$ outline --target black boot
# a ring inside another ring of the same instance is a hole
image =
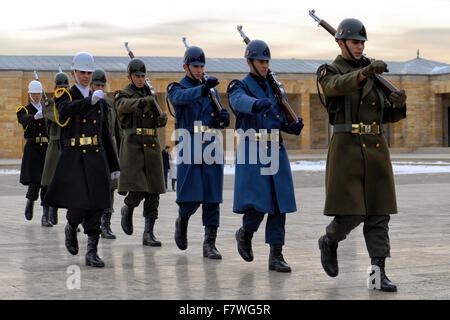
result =
[[[116,239],[116,237],[113,233],[110,227],[111,223],[111,218],[112,212],[108,209],[107,211],[106,209],[101,218],[101,226],[100,226],[102,233],[101,232],[101,237],[107,239]]]
[[[49,221],[49,207],[47,206],[43,206],[43,214],[41,220],[41,226],[46,227],[53,227],[53,226]]]
[[[327,274],[331,277],[335,277],[338,275],[339,269],[338,267],[337,252],[338,243],[333,242],[325,235],[318,240],[319,246],[320,251],[321,249],[321,263],[323,268]]]
[[[27,201],[25,209],[25,216],[26,220],[32,220],[33,214],[34,205],[34,201],[27,199]]]
[[[86,257],[85,261],[87,266],[98,267],[104,267],[104,263],[101,258],[97,255],[97,248],[99,240],[99,235],[96,235],[92,236],[88,236],[87,250]]]
[[[121,211],[121,225],[124,232],[128,235],[132,235],[133,231],[133,225],[132,218],[134,207],[130,207],[125,204],[122,208]]]
[[[376,257],[371,259],[371,264],[374,266],[378,266],[380,270],[380,289],[378,290],[385,292],[397,292],[397,288],[395,284],[394,283],[390,281],[385,272],[385,257]]]
[[[175,224],[175,234],[174,236],[176,244],[180,250],[186,250],[188,246],[187,235],[187,231],[189,218],[186,218],[178,217]]]
[[[48,219],[53,225],[57,225],[58,223],[58,216],[57,214],[58,208],[54,207],[50,207],[49,210],[49,219]]]
[[[73,255],[77,255],[79,250],[77,238],[77,228],[73,228],[68,222],[65,227],[65,245],[68,251]]]
[[[242,227],[236,231],[235,237],[237,241],[237,245],[238,251],[241,256],[244,260],[248,262],[253,261],[252,243],[251,243],[253,235],[253,232],[248,232],[243,229],[243,227]]]
[[[282,245],[271,245],[270,247],[269,262],[269,270],[273,270],[279,272],[291,272],[291,268],[290,267],[284,259],[283,255],[282,254]]]
[[[161,242],[156,239],[153,232],[154,226],[156,219],[152,218],[145,217],[145,227],[143,235],[143,245],[148,246],[152,246],[157,247],[161,246]]]
[[[211,259],[222,259],[222,257],[220,253],[217,249],[215,245],[215,243],[217,235],[217,228],[219,227],[211,226],[205,226],[205,236],[203,244],[203,256],[208,258]]]

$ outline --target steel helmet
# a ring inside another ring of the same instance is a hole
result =
[[[28,93],[41,93],[43,92],[43,88],[41,83],[39,81],[35,80],[34,80],[30,82],[28,86]]]
[[[88,72],[92,72],[95,70],[94,59],[92,55],[90,53],[86,52],[79,52],[74,56],[71,67],[71,70],[75,70]]]
[[[245,53],[245,58],[249,59],[262,60],[268,61],[271,59],[271,55],[270,50],[268,46],[264,41],[260,40],[253,40],[248,43]]]

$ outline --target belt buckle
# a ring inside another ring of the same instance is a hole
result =
[[[75,138],[71,138],[70,141],[70,146],[76,146],[76,139]]]
[[[96,135],[92,138],[92,144],[97,145],[98,145],[98,139]]]
[[[80,138],[80,145],[91,145],[92,143],[92,138],[90,137],[82,137],[84,138]]]
[[[142,135],[142,128],[136,128],[136,134],[138,135]]]

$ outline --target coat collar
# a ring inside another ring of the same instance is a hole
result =
[[[361,69],[361,66],[354,66],[350,65],[348,61],[343,58],[342,55],[338,55],[334,61],[333,60],[333,65],[343,74],[344,74]],[[362,93],[362,97],[364,97],[371,91],[374,84],[373,79],[372,77],[368,77],[364,85]]]
[[[266,98],[267,98],[267,94],[266,94],[253,76],[250,73],[242,80],[247,84],[248,88],[255,97],[259,99]]]
[[[196,81],[192,79],[187,76],[185,76],[180,82],[181,85],[185,87],[190,88],[198,86],[202,84],[200,81]]]

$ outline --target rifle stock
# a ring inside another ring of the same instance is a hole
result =
[[[158,118],[163,115],[164,115],[164,113],[161,108],[157,100],[157,98],[155,90],[151,83],[149,78],[147,76],[145,79],[145,82],[150,91],[151,97],[152,95],[155,99],[154,102],[154,112]],[[124,45],[131,60],[135,58],[135,56],[132,50],[129,48],[128,43],[129,42],[125,42]]]
[[[375,76],[374,74],[375,82],[382,90],[387,97],[389,97],[391,93],[398,91],[399,91],[392,83],[382,76],[377,74]],[[334,28],[324,20],[319,18],[315,13],[315,9],[309,11],[309,15],[322,27],[329,33],[330,33],[334,38],[336,33],[336,29]],[[361,58],[364,65],[368,65],[371,63],[371,59],[365,56]]]
[[[268,73],[266,77],[270,85],[285,116],[288,124],[296,123],[298,121],[298,117],[290,105],[285,97],[285,91],[283,86],[281,82],[277,78],[275,74],[269,69]],[[245,44],[249,45],[248,44],[250,41],[249,37],[244,33],[242,29],[242,25],[237,25],[237,29],[241,36]]]

